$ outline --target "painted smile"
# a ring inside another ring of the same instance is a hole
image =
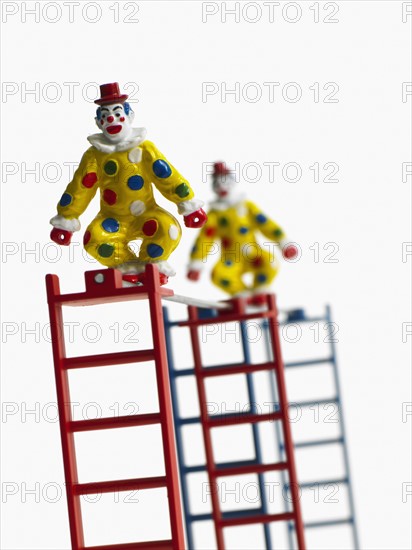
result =
[[[122,129],[122,125],[113,125],[106,127],[106,131],[110,134],[113,135],[119,133]]]

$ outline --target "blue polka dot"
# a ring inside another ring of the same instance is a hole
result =
[[[256,219],[258,223],[265,223],[267,221],[267,217],[263,214],[258,214],[257,216],[256,214]]]
[[[244,234],[248,233],[249,229],[250,228],[246,227],[243,226],[239,228],[239,232],[240,234]]]
[[[60,205],[64,207],[69,205],[72,201],[73,200],[72,196],[68,193],[64,193],[61,198],[60,201]]]
[[[101,224],[103,228],[105,231],[110,233],[114,233],[118,231],[120,226],[119,222],[116,219],[112,218],[106,218]]]
[[[191,252],[192,254],[196,252],[197,251],[197,247],[198,246],[194,245],[191,250]]]
[[[147,246],[147,251],[148,255],[152,258],[156,258],[161,256],[163,254],[164,250],[161,246],[153,243],[152,243]]]
[[[153,163],[153,171],[156,176],[160,178],[166,178],[170,176],[172,172],[172,171],[169,165],[166,161],[159,159]]]
[[[267,278],[268,277],[264,274],[261,273],[257,275],[257,280],[259,283],[263,283],[266,282]]]
[[[230,285],[230,281],[226,279],[221,279],[220,281],[221,285],[226,287]]]
[[[225,263],[226,266],[232,266],[233,264],[232,260],[226,260]]]
[[[144,183],[144,182],[143,178],[139,175],[132,175],[128,180],[127,184],[130,189],[135,190],[139,190],[143,187]]]

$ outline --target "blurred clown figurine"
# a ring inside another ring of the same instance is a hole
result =
[[[195,199],[191,186],[160,152],[152,142],[145,140],[146,132],[145,128],[132,128],[134,114],[127,100],[128,96],[120,93],[118,83],[100,85],[101,98],[95,101],[98,106],[95,120],[100,132],[88,137],[91,146],[84,154],[72,180],[63,194],[57,207],[58,214],[50,220],[52,226],[51,239],[61,245],[69,245],[73,232],[80,229],[79,218],[100,188],[100,211],[87,228],[83,242],[87,252],[105,266],[119,269],[128,283],[143,284],[146,263],[156,263],[159,270],[161,284],[165,284],[169,276],[176,274],[167,260],[180,241],[181,229],[177,219],[155,203],[152,184],[168,199],[177,205],[177,209],[187,227],[201,227],[208,218],[202,208],[202,201]],[[133,251],[128,242],[142,240],[138,257]]]
[[[199,235],[192,250],[188,272],[188,278],[193,281],[197,281],[208,254],[219,252],[219,259],[212,271],[212,282],[231,296],[256,295],[262,294],[265,287],[269,285],[277,274],[278,266],[273,250],[274,246],[260,246],[255,235],[260,232],[269,240],[265,245],[276,243],[280,246],[284,259],[294,259],[298,252],[296,246],[289,242],[280,226],[265,215],[260,208],[237,192],[235,177],[222,161],[214,164],[213,179],[213,189],[217,196],[208,213],[208,218]],[[243,278],[248,274],[252,279],[249,285]]]

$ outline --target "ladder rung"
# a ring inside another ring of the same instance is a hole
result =
[[[222,427],[232,425],[243,424],[248,423],[253,424],[261,422],[276,420],[280,420],[282,417],[282,413],[278,412],[272,412],[274,413],[258,414],[238,414],[221,418],[215,419],[210,416],[206,422],[207,426],[211,428],[218,427]]]
[[[304,483],[299,482],[299,486],[301,489],[313,487],[313,486],[330,485],[345,484],[349,482],[349,478],[342,478],[340,479],[336,479],[324,480],[309,482],[302,482]],[[289,488],[289,484],[286,484],[286,487]]]
[[[226,512],[222,512],[222,519],[230,519],[236,517],[247,517],[255,515],[259,515],[263,513],[261,507],[256,509],[242,509],[231,511]],[[205,513],[201,514],[193,514],[188,517],[188,520],[193,522],[196,521],[202,521],[213,520],[213,516],[212,513]]]
[[[304,360],[293,362],[288,362],[284,364],[285,368],[301,367],[310,366],[314,366],[320,364],[333,363],[333,358],[320,358],[322,359],[317,359],[302,361]]]
[[[267,514],[253,515],[246,517],[239,517],[227,519],[220,519],[218,523],[222,527],[229,527],[249,524],[260,523],[268,523],[282,521],[290,521],[295,519],[294,512],[286,512],[288,513],[274,514]]]
[[[149,361],[154,360],[154,349],[148,349],[146,350],[141,350],[113,353],[84,356],[65,358],[62,365],[67,369],[82,368],[113,365]]]
[[[252,466],[257,464],[257,459],[252,459],[250,460],[239,461],[233,462],[229,462],[218,463],[215,465],[217,469],[222,470],[228,468],[237,467]],[[182,466],[185,474],[202,472],[206,472],[207,468],[206,464],[198,464],[200,465],[188,466]]]
[[[338,525],[351,524],[354,522],[353,518],[343,518],[345,519],[340,519],[324,521],[314,522],[305,523],[303,528],[319,528]]]
[[[143,426],[161,423],[161,417],[159,413],[148,414],[132,415],[112,417],[72,421],[68,423],[68,427],[69,431],[74,432],[90,431],[94,430],[107,429],[123,428],[137,426]]]
[[[308,401],[295,402],[289,403],[290,408],[291,407],[295,406],[300,407],[309,407],[315,405],[330,404],[339,402],[339,398],[337,397],[333,397],[331,398],[319,399],[315,399]]]
[[[194,368],[189,368],[185,369],[171,369],[171,375],[175,377],[187,376],[194,375],[195,373]]]
[[[161,541],[153,541],[133,543],[116,544],[112,545],[94,546],[88,546],[83,548],[82,550],[174,550],[173,541],[169,540],[165,540]]]
[[[164,475],[158,477],[142,478],[108,481],[73,484],[73,493],[78,496],[88,494],[94,494],[107,493],[121,491],[144,490],[165,487],[167,484],[167,479]]]
[[[200,373],[202,377],[206,377],[221,376],[235,374],[247,374],[264,371],[271,370],[275,369],[275,365],[272,361],[272,363],[254,364],[238,364],[221,366],[207,367],[202,369]]]
[[[281,463],[263,464],[256,464],[244,466],[237,466],[225,468],[217,469],[214,470],[210,473],[213,477],[230,476],[259,473],[262,473],[272,471],[285,470],[288,466],[286,462],[279,462]]]
[[[254,319],[260,319],[273,317],[273,311],[257,311],[254,313],[245,314],[233,313],[226,313],[222,315],[215,317],[192,320],[182,321],[178,323],[180,327],[199,327],[203,325],[216,324],[224,324],[235,321],[239,322],[246,321]]]
[[[343,442],[343,438],[341,437],[339,438],[334,438],[318,440],[303,442],[298,442],[294,444],[295,449],[296,448],[300,448],[316,446],[325,445],[338,444],[336,443],[342,444]],[[283,444],[281,448],[284,448]]]

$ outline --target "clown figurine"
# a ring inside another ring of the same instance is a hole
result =
[[[51,219],[51,239],[61,245],[69,245],[73,232],[80,229],[79,218],[100,188],[100,211],[84,233],[84,246],[87,252],[105,266],[118,269],[122,272],[125,284],[143,284],[146,263],[156,263],[159,270],[161,284],[165,284],[169,276],[176,274],[167,261],[181,239],[181,229],[177,219],[155,203],[152,184],[168,199],[175,203],[187,227],[201,227],[207,219],[200,200],[194,199],[194,193],[189,183],[167,160],[152,142],[145,140],[146,132],[145,128],[132,128],[134,114],[127,100],[128,96],[120,93],[118,83],[100,85],[101,98],[94,101],[98,106],[95,120],[100,132],[88,137],[91,147],[85,152],[78,168],[63,194],[57,207],[58,214]],[[141,238],[139,255],[134,254],[128,243]]]
[[[254,295],[256,299],[250,299],[251,303],[259,303],[259,297],[276,276],[278,269],[277,261],[272,252],[273,247],[263,248],[257,241],[256,234],[260,232],[272,243],[279,244],[285,259],[294,259],[298,252],[296,246],[287,241],[285,234],[278,224],[267,217],[258,206],[247,200],[237,192],[234,176],[222,161],[214,164],[213,179],[213,189],[217,196],[208,213],[208,219],[197,238],[190,257],[191,261],[188,270],[188,278],[193,281],[198,280],[207,255],[220,249],[220,257],[212,271],[212,280],[214,284],[233,297]],[[248,285],[243,278],[247,274],[251,274],[252,282]]]

